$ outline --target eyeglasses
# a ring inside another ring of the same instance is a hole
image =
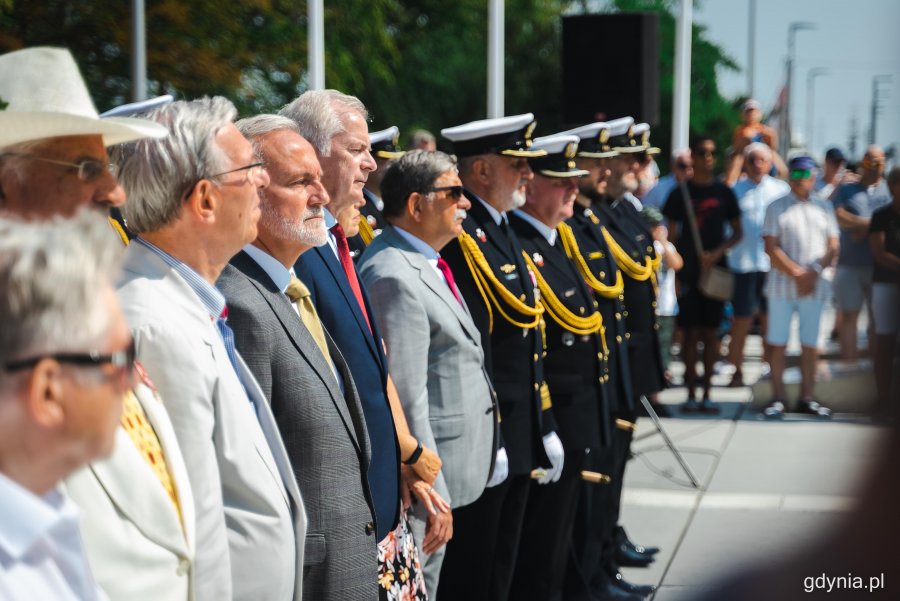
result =
[[[444,191],[448,192],[448,196],[458,200],[463,196],[463,186],[459,185],[454,186],[450,186],[436,187],[431,188],[428,192],[437,192]]]
[[[128,373],[134,368],[136,350],[133,339],[126,349],[105,355],[95,351],[84,353],[57,353],[10,361],[4,364],[4,369],[9,372],[31,368],[44,359],[52,359],[64,363],[85,367],[101,366],[107,364],[112,365],[121,371]]]
[[[111,164],[107,164],[95,159],[84,159],[77,163],[52,159],[47,158],[31,154],[15,153],[2,153],[0,157],[7,157],[14,156],[63,166],[76,169],[78,178],[82,181],[89,182],[94,180],[99,177],[107,170],[111,171],[115,166]]]
[[[209,176],[209,179],[246,170],[247,172],[247,178],[251,181],[259,181],[264,171],[264,162],[256,162],[251,164],[250,164],[227,171],[215,174]]]

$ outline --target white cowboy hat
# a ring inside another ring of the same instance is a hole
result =
[[[78,135],[102,135],[105,145],[109,146],[147,137],[161,138],[167,135],[166,127],[147,119],[116,117],[100,119],[76,64],[69,51],[61,48],[35,47],[0,55],[0,148],[16,144],[48,138]]]

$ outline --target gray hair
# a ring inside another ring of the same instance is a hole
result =
[[[438,151],[431,152],[422,150],[412,150],[393,162],[387,170],[381,182],[381,191],[384,204],[383,213],[386,218],[397,217],[403,214],[409,196],[415,192],[424,193],[428,192],[438,178],[447,171],[456,171],[456,163],[453,158],[445,153]]]
[[[130,227],[139,233],[157,231],[177,218],[181,209],[184,196],[201,180],[223,169],[227,159],[214,140],[218,132],[235,118],[236,110],[233,104],[223,97],[217,96],[188,101],[178,101],[150,112],[146,117],[168,127],[169,135],[162,139],[147,138],[113,148],[111,160],[117,167],[117,176],[129,197],[122,210]]]
[[[330,156],[331,139],[346,129],[341,119],[342,114],[349,112],[358,112],[364,120],[368,120],[368,113],[363,103],[357,98],[332,89],[325,90],[309,90],[281,109],[279,114],[295,121],[299,126],[301,135],[309,141],[322,156]]]
[[[272,114],[262,114],[240,120],[235,123],[235,125],[242,135],[250,141],[253,146],[255,152],[263,161],[266,157],[260,156],[260,149],[258,143],[258,138],[275,131],[288,130],[301,135],[300,129],[296,122],[284,116]]]
[[[71,219],[57,217],[47,221],[26,221],[13,217],[0,218],[0,310],[0,365],[14,359],[28,358],[44,353],[88,350],[101,341],[109,326],[107,307],[97,301],[97,291],[115,279],[124,247],[110,229],[107,219],[90,210],[83,210]]]
[[[771,161],[773,157],[771,148],[767,145],[761,142],[754,142],[749,144],[744,148],[743,155],[746,160],[754,153],[762,154],[766,159]]]
[[[426,144],[436,143],[436,138],[431,132],[423,129],[420,129],[413,132],[411,139],[412,144],[415,149],[419,149],[421,145]]]
[[[680,159],[686,156],[691,156],[691,149],[687,147],[682,147],[673,150],[670,155],[670,159],[672,163],[676,163]]]

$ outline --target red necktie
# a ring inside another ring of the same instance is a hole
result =
[[[351,257],[349,247],[345,233],[341,225],[337,222],[330,230],[335,238],[340,262],[362,313],[371,332],[371,325],[369,320],[355,268]]]
[[[439,257],[437,261],[437,266],[445,278],[448,286],[456,299],[462,307],[462,301],[459,295],[452,272],[448,264],[443,258]]]

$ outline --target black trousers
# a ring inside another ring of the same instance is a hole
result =
[[[509,597],[510,586],[517,557],[529,493],[532,483],[529,474],[511,476],[498,486],[489,488],[472,504],[453,510],[453,537],[447,546],[440,577],[437,594],[429,590],[429,598],[433,601],[506,601]]]
[[[566,566],[572,545],[573,526],[580,499],[581,470],[590,469],[592,458],[584,449],[567,449],[563,472],[558,482],[545,485],[534,485],[531,490],[526,511],[522,540],[509,599],[536,601],[556,601],[562,599]]]

